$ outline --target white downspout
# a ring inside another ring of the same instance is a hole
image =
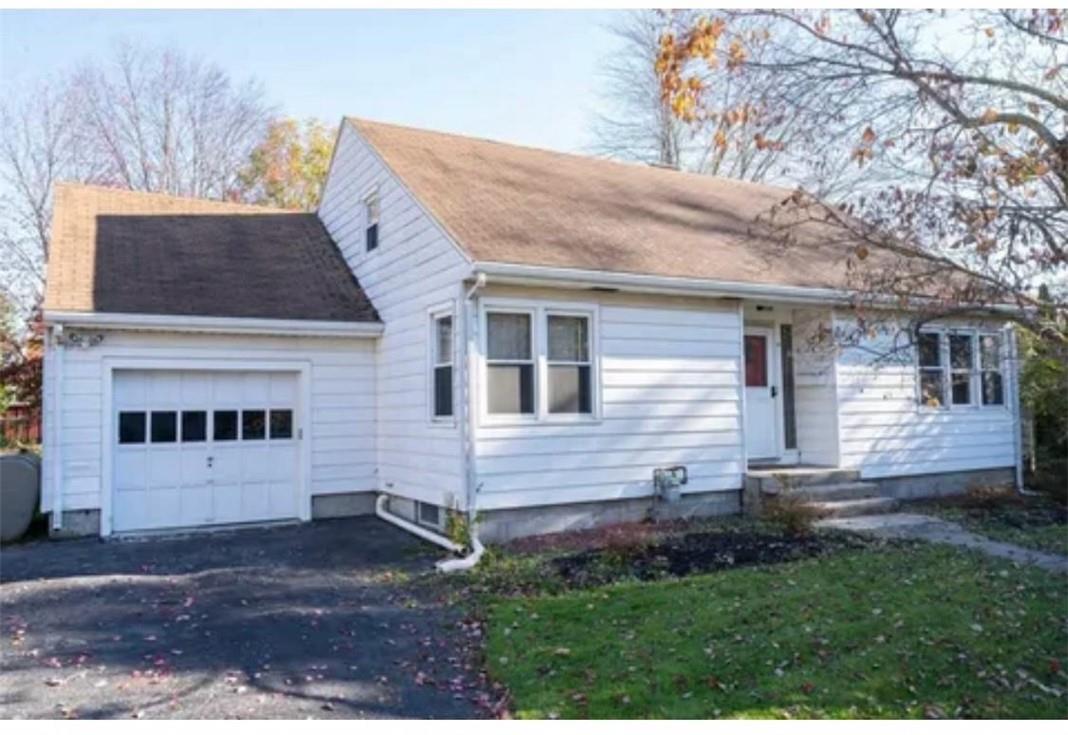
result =
[[[51,528],[55,531],[62,531],[64,490],[62,451],[63,442],[62,423],[63,365],[64,359],[63,324],[55,324],[52,333],[54,353],[53,367],[54,373],[51,383],[52,396],[51,427],[51,445],[48,450],[52,455],[53,466],[52,477]]]
[[[448,539],[427,529],[391,513],[384,508],[389,495],[379,494],[376,500],[375,512],[378,517],[430,542],[434,543],[455,553],[463,552],[464,548]]]
[[[476,381],[478,364],[477,337],[479,332],[475,327],[479,318],[479,299],[477,292],[486,285],[486,273],[479,272],[473,285],[468,289],[462,302],[465,352],[466,386],[466,399],[464,403],[463,438],[465,447],[466,503],[470,533],[471,552],[467,557],[438,562],[437,567],[440,572],[447,573],[469,570],[479,562],[485,550],[477,534],[477,481],[475,423],[478,414],[477,407],[478,386]]]

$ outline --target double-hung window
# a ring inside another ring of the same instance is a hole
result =
[[[922,332],[918,337],[920,401],[922,405],[933,407],[941,407],[946,405],[946,382],[945,372],[942,361],[941,334],[937,332]]]
[[[487,413],[498,415],[534,415],[535,409],[533,330],[533,313],[527,312],[494,311],[487,314]]]
[[[527,420],[561,420],[591,418],[595,415],[595,356],[593,350],[593,310],[538,306],[529,308],[491,307],[486,311],[485,360],[485,412],[491,421],[509,417]]]
[[[548,412],[552,414],[592,414],[591,388],[591,374],[592,366],[590,352],[589,317],[550,313],[546,315],[547,329]]]
[[[432,356],[433,415],[434,419],[451,418],[453,414],[453,321],[451,314],[433,316],[432,321]]]
[[[921,405],[937,408],[950,408],[972,406],[1003,406],[1004,402],[1001,360],[1001,340],[998,335],[967,330],[923,331],[918,336],[919,401]]]
[[[949,333],[948,340],[951,386],[951,405],[956,406],[972,405],[972,383],[974,367],[974,351],[973,346],[974,334],[968,333]]]
[[[999,336],[994,334],[984,334],[979,337],[980,348],[979,346],[981,394],[982,406],[997,406],[1004,405],[1003,382],[1001,368],[1001,340]]]

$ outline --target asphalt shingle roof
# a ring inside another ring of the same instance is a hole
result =
[[[64,311],[367,322],[379,321],[376,313],[316,214],[76,184],[62,183],[55,187],[54,214],[44,307],[48,311]]]
[[[825,225],[809,223],[794,229],[798,244],[784,247],[782,239],[757,226],[756,219],[792,194],[792,190],[736,180],[556,152],[351,118],[347,118],[392,170],[439,221],[473,260],[480,261],[821,288],[848,288],[847,259],[856,246]]]

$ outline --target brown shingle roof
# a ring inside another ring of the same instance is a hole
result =
[[[847,288],[846,256],[852,248],[828,229],[810,223],[798,229],[799,245],[784,247],[778,237],[755,235],[754,220],[792,193],[786,189],[635,164],[622,163],[350,118],[351,123],[475,261],[482,261],[821,288]]]
[[[53,224],[44,309],[62,311],[345,321],[377,321],[377,316],[316,214],[75,184],[63,183],[56,185]]]

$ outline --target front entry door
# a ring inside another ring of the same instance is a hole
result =
[[[745,383],[746,397],[745,438],[749,459],[776,458],[779,453],[776,415],[777,391],[772,379],[773,332],[770,328],[745,328],[744,340],[745,348]]]

